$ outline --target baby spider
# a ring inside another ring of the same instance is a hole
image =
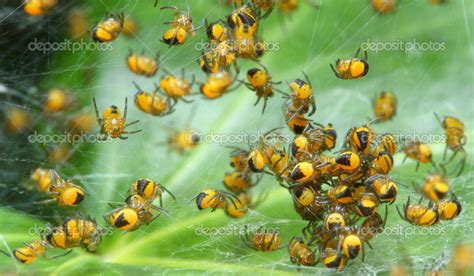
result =
[[[26,14],[30,16],[39,16],[44,14],[48,12],[57,5],[58,0],[25,0],[23,5],[23,9]]]
[[[284,93],[284,98],[288,99],[287,104],[287,109],[294,114],[287,120],[292,120],[297,114],[302,115],[308,113],[308,116],[312,116],[316,111],[316,101],[313,92],[312,85],[308,77],[305,72],[302,72],[306,80],[296,79],[290,83],[286,82],[291,92],[291,94]]]
[[[341,60],[341,59],[336,60],[336,69],[331,63],[330,65],[334,73],[338,78],[346,80],[353,79],[358,79],[364,77],[368,73],[369,67],[368,60],[367,51],[364,51],[365,55],[364,59],[357,58],[360,52],[360,47],[355,54],[354,58],[350,59]]]
[[[306,244],[302,238],[298,237],[293,237],[287,246],[288,252],[290,257],[290,261],[298,267],[298,271],[300,266],[315,266],[319,259],[317,259],[314,251]]]
[[[54,169],[43,169],[39,168],[32,173],[31,180],[34,182],[36,182],[37,188],[40,192],[46,194],[52,198],[41,201],[32,203],[35,205],[43,204],[47,204],[53,202],[57,202],[61,206],[76,206],[82,202],[85,196],[85,190],[81,187],[75,184],[71,181],[62,179]]]
[[[256,92],[257,100],[254,105],[257,105],[262,98],[264,99],[264,103],[262,111],[262,115],[264,113],[267,103],[267,99],[273,96],[273,92],[274,90],[280,93],[284,93],[273,86],[279,84],[282,82],[274,82],[270,79],[273,79],[268,70],[264,65],[261,64],[259,65],[264,69],[252,68],[247,72],[247,78],[248,82],[243,82],[250,90]]]
[[[186,12],[181,12],[177,7],[173,6],[166,6],[159,8],[162,10],[168,9],[176,11],[175,13],[173,21],[168,21],[163,23],[171,26],[163,35],[163,39],[162,41],[170,46],[184,44],[188,33],[195,36],[195,31],[203,27],[204,24],[196,28],[193,26],[191,17],[189,7],[188,7]]]
[[[236,202],[241,203],[240,199],[232,193],[225,191],[221,190],[207,189],[203,189],[197,196],[193,197],[190,201],[195,200],[197,206],[199,210],[206,209],[212,209],[211,212],[213,212],[217,209],[225,207],[228,201],[233,204],[236,209],[238,209]]]
[[[424,164],[429,163],[433,164],[431,165],[436,168],[436,165],[432,159],[432,153],[431,149],[427,144],[419,142],[420,141],[411,141],[407,143],[406,143],[401,150],[405,153],[405,156],[402,162],[405,162],[406,159],[409,158],[417,162],[416,169],[416,171],[418,171],[420,163]]]
[[[155,85],[155,90],[150,93],[146,92],[142,89],[134,82],[133,83],[137,90],[134,101],[137,108],[144,112],[153,116],[165,116],[170,114],[174,112],[174,108],[177,102],[175,98],[170,97],[161,91],[159,87]]]
[[[133,194],[135,195],[131,195],[125,199],[125,203],[120,207],[111,211],[104,216],[104,218],[109,224],[118,229],[124,231],[123,234],[133,231],[137,229],[143,225],[147,225],[151,223],[159,217],[160,217],[161,213],[167,214],[166,210],[154,205],[151,200],[148,200],[137,194]],[[160,212],[155,216],[155,211]]]
[[[115,41],[123,30],[124,18],[123,12],[119,14],[112,14],[108,15],[101,21],[97,23],[94,27],[92,31],[92,39],[97,42],[101,43]]]
[[[448,149],[452,151],[453,153],[449,160],[443,164],[449,164],[455,157],[459,152],[462,156],[460,160],[453,171],[453,173],[458,171],[457,176],[459,176],[463,171],[464,167],[467,157],[467,153],[464,147],[467,142],[465,131],[464,123],[460,120],[456,118],[448,116],[445,116],[441,119],[435,112],[435,116],[440,125],[442,126],[445,131],[446,145],[443,156],[443,160],[445,160]]]
[[[130,49],[126,61],[127,65],[130,71],[137,75],[139,75],[147,77],[151,77],[155,75],[159,68],[160,58],[159,54],[153,57],[145,55],[144,53],[140,54],[136,54]]]
[[[375,12],[379,13],[380,14],[388,14],[393,12],[396,7],[396,1],[394,0],[371,0],[371,4]]]
[[[242,240],[246,246],[257,251],[267,252],[271,252],[277,250],[281,248],[281,235],[279,229],[266,229],[262,226],[252,231],[248,229],[248,224],[245,227],[245,234],[240,236]]]
[[[95,98],[93,98],[93,102],[97,120],[98,123],[101,128],[101,133],[107,137],[125,139],[129,138],[122,135],[125,134],[132,134],[137,133],[143,130],[125,131],[128,126],[135,124],[139,122],[139,119],[126,124],[127,110],[127,98],[125,98],[124,116],[122,118],[120,111],[116,105],[112,105],[106,108],[100,118]]]
[[[186,103],[190,103],[194,100],[189,100],[185,98],[191,94],[191,89],[195,82],[195,77],[193,73],[191,81],[186,80],[184,66],[181,70],[181,77],[171,73],[167,73],[167,74],[161,77],[159,84],[160,89],[169,97],[176,100],[181,100]]]
[[[12,256],[19,262],[25,264],[30,264],[36,261],[37,258],[41,255],[43,255],[45,259],[53,259],[61,257],[66,255],[72,252],[71,250],[63,254],[55,256],[48,257],[44,254],[48,249],[53,247],[46,241],[41,239],[42,240],[36,240],[32,242],[28,243],[23,243],[23,247],[19,247],[15,249],[10,253],[2,250],[0,252],[1,253],[8,257]]]
[[[392,119],[396,114],[397,104],[397,100],[395,96],[392,92],[388,91],[382,91],[372,102],[373,106],[373,110],[376,118],[380,118],[382,122],[383,121],[387,121]]]

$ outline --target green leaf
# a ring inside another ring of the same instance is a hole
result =
[[[195,73],[198,80],[205,79],[196,62],[199,52],[193,47],[204,37],[202,33],[182,46],[168,48],[158,41],[165,27],[160,24],[172,14],[152,8],[151,1],[102,1],[87,4],[99,20],[105,11],[123,11],[138,20],[140,29],[136,39],[121,38],[115,43],[113,51],[69,56],[63,54],[55,66],[72,69],[71,61],[89,57],[84,63],[94,67],[96,76],[92,85],[83,88],[80,97],[92,113],[91,96],[95,96],[100,109],[112,104],[122,107],[125,97],[129,98],[129,120],[140,119],[141,134],[131,135],[128,140],[97,144],[80,150],[81,156],[67,168],[74,172],[89,193],[80,211],[95,217],[101,225],[107,225],[101,218],[110,208],[107,203],[122,201],[133,181],[142,176],[157,180],[177,196],[176,202],[165,196],[164,205],[171,217],[162,216],[152,224],[127,235],[114,234],[106,236],[96,255],[77,249],[67,257],[51,260],[39,260],[33,265],[23,266],[5,258],[0,258],[0,272],[20,271],[58,274],[83,272],[112,274],[142,272],[215,272],[288,274],[296,271],[285,248],[271,254],[255,252],[245,246],[237,235],[198,235],[201,229],[229,231],[251,224],[262,223],[280,228],[286,243],[307,224],[295,213],[290,195],[269,175],[252,191],[254,196],[268,192],[269,196],[262,205],[241,220],[230,219],[221,211],[198,210],[190,201],[203,188],[223,188],[222,179],[225,172],[229,171],[227,143],[204,143],[189,153],[182,156],[170,151],[160,143],[165,142],[170,128],[182,129],[188,124],[205,136],[254,135],[285,124],[281,109],[283,101],[278,95],[270,99],[265,114],[261,115],[261,106],[253,106],[256,96],[244,87],[212,102],[196,95],[194,105],[179,103],[177,111],[168,117],[156,118],[142,113],[133,106],[134,80],[144,89],[151,89],[159,77],[147,79],[134,76],[128,71],[124,60],[129,48],[151,54],[160,51],[164,67],[177,72],[184,65],[188,74]],[[394,14],[376,15],[367,1],[321,1],[320,11],[313,10],[304,2],[290,19],[275,11],[260,27],[264,40],[277,44],[280,50],[267,52],[262,60],[276,81],[296,79],[304,71],[309,75],[315,90],[318,110],[312,119],[321,123],[333,123],[339,134],[339,146],[346,130],[372,117],[371,100],[380,90],[392,90],[399,99],[397,115],[392,121],[374,126],[377,133],[392,132],[439,135],[443,133],[432,112],[458,117],[466,123],[469,156],[474,153],[472,140],[474,111],[472,84],[473,44],[472,33],[474,4],[470,1],[452,1],[445,5],[432,5],[427,1],[402,1]],[[447,262],[454,246],[463,241],[473,241],[473,194],[472,158],[468,158],[463,176],[452,179],[452,189],[463,204],[463,212],[456,220],[443,222],[430,228],[433,234],[403,234],[420,228],[412,228],[397,216],[395,206],[401,206],[409,195],[416,197],[412,187],[399,187],[399,199],[389,209],[387,228],[394,229],[399,226],[404,232],[378,236],[371,243],[373,250],[366,248],[364,264],[359,258],[346,268],[347,273],[387,273],[392,265],[409,257],[417,272],[424,271],[437,257]],[[409,43],[444,43],[445,51],[369,51],[370,72],[363,80],[344,81],[336,78],[328,65],[339,58],[350,58],[364,42]],[[27,230],[35,224],[43,225],[42,220],[3,207],[0,211],[2,223],[0,240],[13,247],[34,239]],[[402,162],[403,156],[402,152],[395,157],[394,178],[403,182],[421,181],[431,167],[422,165],[417,173],[412,161]],[[190,2],[195,23],[205,16],[211,21],[221,18],[231,10],[208,0]],[[48,77],[46,84],[59,80],[81,88],[80,79],[67,80],[68,71]],[[435,161],[442,158],[444,144],[432,144]],[[242,78],[253,62],[239,62]],[[304,268],[305,272],[327,272],[319,263],[315,268]],[[172,3],[166,0],[160,6]]]

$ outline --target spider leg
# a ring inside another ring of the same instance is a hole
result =
[[[179,11],[177,7],[175,6],[164,6],[159,9],[161,10],[170,9],[175,11],[177,12]],[[156,2],[157,4],[158,0]]]
[[[261,98],[262,97],[258,97],[256,103],[255,101],[254,106],[256,106],[259,102]]]
[[[125,96],[125,100],[124,115],[124,122],[126,121],[127,115],[128,100],[127,96],[126,98]]]
[[[202,21],[201,25],[190,30],[189,32],[194,32],[200,29],[205,26],[205,20],[202,20]]]
[[[301,106],[294,112],[293,112],[292,116],[287,119],[286,121],[287,123],[291,121],[298,115],[300,115],[300,113],[303,108],[303,106]]]
[[[455,157],[459,151],[454,151],[454,152],[448,161],[443,164],[446,165],[450,163]]]
[[[140,120],[137,120],[133,121],[129,123],[128,122],[125,126],[127,127],[135,124],[139,122],[140,122]]]
[[[142,131],[142,129],[138,129],[140,130],[129,131],[125,131],[121,133],[128,134],[133,134],[138,133]]]
[[[99,115],[99,113],[96,102],[95,97],[93,97],[93,103],[95,111],[97,121],[100,127],[101,125],[102,127],[102,119]]]
[[[452,172],[455,173],[458,169],[459,166],[459,171],[457,175],[455,176],[460,176],[464,169],[465,163],[466,163],[467,155],[466,151],[461,147],[460,149],[456,151],[456,153],[460,151],[463,155],[463,156],[458,164],[453,170]]]
[[[404,220],[406,220],[406,219],[402,214],[397,205],[396,207],[397,213],[398,213],[400,217]]]
[[[338,73],[335,69],[333,65],[331,63],[330,66],[336,77],[341,78]]]
[[[263,115],[265,111],[267,104],[267,97],[265,97],[264,100],[264,104],[262,109],[262,113],[261,114]]]
[[[56,201],[56,199],[48,199],[46,200],[35,202],[30,203],[33,205],[39,205],[48,204]]]
[[[187,103],[191,103],[195,101],[193,100],[188,100],[183,97],[181,98],[180,98],[183,102]]]
[[[62,254],[57,255],[50,257],[46,257],[46,256],[43,258],[48,259],[53,259],[65,256],[71,253],[73,251],[72,249]]]
[[[310,116],[311,116],[315,113],[317,109],[316,108],[316,104],[314,100],[312,100],[311,103],[311,110],[309,114],[307,115]]]
[[[5,251],[0,249],[0,253],[1,253],[8,257],[13,257],[13,254],[9,254],[9,253]]]
[[[357,50],[355,56],[354,54],[354,58],[357,58],[360,52],[361,48],[359,47]]]
[[[303,77],[304,75],[306,82],[310,85],[308,86],[312,87],[311,81],[310,81],[308,76],[307,75],[304,71],[302,71]]]

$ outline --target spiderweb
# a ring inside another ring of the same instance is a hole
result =
[[[14,137],[2,135],[1,205],[3,210],[40,223],[56,221],[79,212],[92,216],[102,225],[106,225],[101,216],[111,209],[108,203],[122,202],[132,182],[141,177],[157,180],[173,192],[177,202],[165,195],[164,206],[170,213],[169,217],[163,216],[150,225],[123,236],[117,234],[106,236],[98,253],[100,260],[78,249],[64,260],[41,260],[40,266],[49,272],[48,263],[58,264],[53,272],[88,270],[101,273],[107,271],[180,272],[205,270],[209,272],[295,272],[285,248],[270,254],[256,252],[245,246],[236,233],[198,235],[197,230],[228,231],[242,228],[246,225],[261,225],[281,228],[283,242],[287,242],[306,225],[294,211],[290,196],[271,176],[265,176],[260,184],[252,190],[253,198],[268,192],[266,200],[243,219],[232,220],[219,210],[213,213],[198,211],[191,199],[201,190],[207,188],[223,189],[222,180],[225,172],[232,170],[228,164],[229,145],[247,147],[247,143],[204,143],[183,156],[170,151],[163,145],[172,129],[194,128],[204,135],[236,136],[243,132],[250,135],[284,125],[281,109],[284,100],[277,95],[270,99],[265,114],[260,116],[261,106],[253,106],[255,95],[243,87],[217,100],[209,101],[195,95],[193,104],[179,103],[175,112],[168,117],[156,118],[142,113],[133,106],[134,80],[145,90],[151,90],[163,72],[152,78],[138,77],[129,72],[124,61],[129,49],[152,56],[159,52],[161,57],[161,67],[177,74],[184,66],[187,79],[194,73],[199,83],[206,77],[199,69],[196,61],[201,53],[194,47],[205,37],[202,31],[181,46],[169,48],[159,41],[164,30],[162,22],[172,18],[172,13],[151,8],[154,1],[121,0],[117,1],[86,1],[62,3],[49,18],[35,21],[22,17],[17,25],[24,38],[1,42],[2,48],[10,50],[1,55],[0,83],[6,86],[0,102],[2,111],[13,104],[27,110],[42,133],[58,132],[59,126],[54,121],[44,117],[39,106],[28,102],[39,103],[46,89],[56,86],[68,88],[80,101],[81,111],[93,112],[91,97],[95,96],[100,110],[114,103],[122,109],[125,96],[129,99],[128,120],[140,119],[141,134],[131,135],[128,140],[99,144],[74,145],[74,158],[54,168],[86,189],[87,197],[78,210],[60,210],[55,206],[31,205],[44,198],[34,192],[19,188],[18,182],[24,181],[35,167],[48,165],[46,151],[48,146],[29,145],[26,135]],[[314,86],[317,100],[317,112],[312,119],[321,123],[333,123],[339,135],[338,148],[346,129],[364,123],[372,116],[371,101],[380,90],[392,89],[399,99],[398,113],[393,121],[375,127],[376,133],[393,132],[443,133],[431,112],[448,114],[465,120],[468,139],[467,152],[472,154],[473,112],[472,69],[473,53],[471,33],[472,3],[461,2],[435,8],[424,1],[401,3],[393,15],[377,16],[366,2],[341,1],[320,1],[320,11],[313,10],[304,2],[290,19],[276,11],[261,24],[260,33],[265,41],[279,43],[280,50],[266,53],[261,61],[272,73],[274,80],[291,80],[301,76],[301,70],[308,74]],[[453,246],[462,241],[472,241],[473,212],[472,163],[469,158],[464,174],[451,180],[452,189],[458,196],[463,206],[463,213],[455,221],[443,222],[431,228],[445,231],[445,235],[381,235],[372,240],[373,250],[365,248],[365,263],[358,258],[344,271],[375,274],[389,271],[392,264],[407,264],[417,271],[433,269],[449,262]],[[24,44],[35,37],[55,41],[63,38],[67,12],[76,6],[86,12],[90,26],[108,13],[121,11],[137,20],[139,30],[133,38],[120,37],[111,50],[98,53],[92,51],[50,53],[46,54],[25,50]],[[399,51],[369,52],[370,73],[364,80],[343,82],[333,76],[328,65],[336,59],[351,57],[357,48],[368,39],[372,41],[413,40],[446,41],[447,48],[445,52]],[[184,10],[189,3],[195,26],[205,17],[211,23],[229,13],[231,8],[216,0],[170,1],[160,0],[159,6],[175,5]],[[393,177],[402,182],[420,181],[430,168],[424,166],[417,173],[412,162],[402,163],[403,154],[397,154]],[[2,226],[0,239],[13,247],[37,237],[10,235],[27,231],[29,224],[4,219],[11,231]],[[388,227],[408,228],[407,223],[400,221],[393,204],[389,209]],[[412,188],[400,187],[400,195],[395,205],[401,206],[414,192]],[[22,10],[14,12],[19,4],[2,14],[1,22],[8,22]],[[239,60],[240,80],[255,63]],[[0,267],[8,272],[16,266],[12,261],[2,257]],[[442,158],[443,144],[432,145],[435,158]],[[322,273],[327,271],[319,264],[304,271]],[[12,91],[19,91],[20,97],[7,96]],[[20,57],[9,62],[10,55]],[[5,34],[9,29],[2,28],[0,33]],[[286,90],[284,82],[279,88]]]

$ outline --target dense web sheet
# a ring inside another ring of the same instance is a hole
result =
[[[188,125],[203,134],[238,134],[242,130],[250,134],[285,125],[280,111],[283,101],[278,95],[269,100],[265,115],[260,116],[261,105],[254,107],[255,96],[244,87],[216,101],[207,101],[197,96],[192,104],[179,103],[176,112],[168,117],[156,118],[141,113],[133,106],[134,80],[147,91],[162,73],[150,79],[134,76],[127,70],[124,59],[129,49],[151,55],[160,52],[162,68],[178,73],[184,67],[189,78],[193,73],[200,82],[205,78],[195,62],[201,53],[192,47],[204,37],[202,30],[197,37],[192,37],[182,46],[169,48],[159,41],[164,28],[161,22],[171,18],[173,12],[149,11],[137,0],[122,0],[110,5],[110,1],[84,2],[79,6],[98,21],[104,14],[94,10],[103,5],[103,13],[123,11],[137,19],[140,30],[133,39],[118,38],[113,50],[100,53],[80,52],[74,54],[74,64],[48,54],[46,69],[32,73],[2,74],[2,83],[16,82],[23,77],[31,79],[39,77],[49,80],[38,87],[20,87],[23,97],[33,102],[17,106],[28,111],[41,127],[41,133],[57,132],[58,125],[47,125],[38,105],[41,99],[36,92],[55,85],[66,86],[83,104],[81,111],[93,112],[90,97],[95,96],[100,110],[113,103],[122,108],[125,96],[129,99],[128,120],[140,119],[140,127],[145,131],[126,140],[96,145],[74,145],[74,158],[55,168],[70,179],[76,181],[87,190],[87,199],[78,210],[57,213],[54,206],[38,205],[25,209],[34,213],[17,212],[22,216],[53,222],[62,217],[81,212],[97,219],[98,223],[105,226],[102,215],[111,209],[108,203],[122,203],[132,182],[141,177],[156,179],[175,194],[177,202],[165,195],[164,205],[170,215],[161,217],[153,224],[123,236],[117,234],[105,237],[104,262],[97,267],[97,272],[132,270],[169,272],[198,271],[204,266],[208,272],[237,272],[255,268],[262,272],[294,271],[285,248],[270,254],[258,253],[245,246],[238,235],[197,235],[196,230],[205,227],[219,229],[241,229],[246,225],[263,225],[267,227],[280,227],[285,244],[307,224],[295,214],[290,195],[269,175],[251,192],[254,197],[268,192],[267,199],[243,219],[231,220],[220,210],[209,214],[207,210],[198,212],[194,202],[188,202],[204,188],[223,188],[222,177],[229,170],[228,157],[230,150],[219,144],[205,143],[183,156],[168,150],[163,144],[172,129],[182,129]],[[280,43],[281,52],[268,52],[262,60],[277,80],[290,80],[301,76],[301,70],[309,75],[315,87],[318,108],[314,120],[323,123],[332,122],[340,135],[339,146],[346,130],[352,126],[363,123],[372,115],[371,102],[375,93],[385,87],[392,88],[399,93],[399,112],[395,121],[376,127],[376,131],[381,133],[394,130],[442,133],[432,114],[434,105],[442,114],[456,114],[465,119],[468,137],[473,135],[472,86],[467,81],[472,71],[459,71],[459,66],[472,64],[472,43],[468,16],[470,4],[462,1],[463,10],[449,12],[462,18],[463,29],[458,30],[465,38],[450,47],[462,49],[449,63],[446,57],[425,59],[418,53],[407,55],[403,52],[391,54],[387,59],[369,52],[369,60],[382,70],[367,82],[341,83],[332,76],[326,80],[319,76],[329,71],[329,64],[336,59],[351,56],[377,24],[378,17],[369,6],[355,11],[350,8],[354,1],[338,11],[338,18],[325,16],[322,12],[333,7],[329,1],[320,0],[320,11],[311,10],[305,3],[297,12],[303,16],[286,17],[275,11],[268,22],[262,22],[263,39]],[[453,246],[462,241],[472,241],[474,189],[471,184],[473,163],[469,158],[463,175],[450,181],[463,206],[463,213],[458,219],[435,226],[447,232],[444,236],[416,236],[384,235],[376,237],[371,243],[375,250],[366,248],[366,261],[356,260],[346,271],[372,274],[389,271],[393,263],[410,263],[415,271],[434,269],[448,264]],[[2,147],[11,150],[0,155],[0,161],[22,168],[14,172],[1,168],[2,178],[27,177],[33,167],[49,166],[46,153],[48,146],[18,147],[15,139],[2,138]],[[196,25],[203,18],[220,19],[231,9],[218,0],[183,1],[161,1],[158,6],[177,5],[184,10],[189,3]],[[382,23],[387,26],[387,34],[372,39],[391,39],[424,36],[423,30],[407,26],[406,13],[399,19],[399,14],[421,5],[402,2],[393,16]],[[9,210],[41,200],[41,195],[30,196],[28,191],[1,179],[0,188],[9,190],[0,206]],[[423,168],[416,174],[413,162],[402,163],[403,154],[397,154],[393,176],[404,183],[420,181],[429,168]],[[398,218],[394,205],[401,206],[414,191],[410,188],[401,188],[399,199],[390,208],[388,227],[409,226]],[[89,261],[83,252],[75,252],[53,271],[58,273],[72,269],[78,270]],[[10,249],[24,241],[11,236],[9,230],[0,230],[1,247]],[[16,88],[0,89],[0,109],[14,105],[8,96]],[[7,204],[17,193],[26,194],[24,201]],[[239,61],[241,78],[252,63]],[[442,157],[443,145],[433,145],[434,157]],[[59,14],[72,8],[65,2],[55,11]],[[440,102],[448,95],[445,91],[455,91],[459,96]],[[44,27],[52,32],[67,21]],[[1,258],[0,265],[12,267],[11,261]],[[325,272],[322,264],[307,271]],[[37,62],[34,58],[17,67],[26,67]],[[472,154],[472,144],[468,138],[467,153]],[[410,91],[423,91],[423,99]],[[466,39],[470,46],[461,46]],[[311,18],[311,22],[304,22],[303,18]],[[45,58],[39,52],[37,60]],[[409,60],[409,66],[399,59]],[[232,145],[247,147],[245,143]],[[140,16],[148,18],[140,22]]]

